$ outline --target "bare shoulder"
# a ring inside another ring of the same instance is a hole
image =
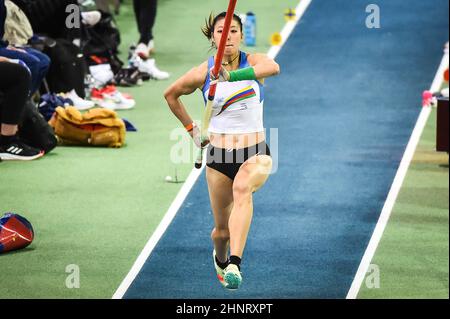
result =
[[[260,53],[252,53],[247,55],[247,59],[250,65],[254,65],[262,61],[270,60],[270,58],[266,55],[268,54]]]
[[[201,89],[203,87],[206,76],[207,70],[207,63],[203,63],[199,65],[192,68],[180,77],[167,88],[165,92],[165,95],[171,94],[177,97],[184,95],[188,95],[192,93],[197,89]]]
[[[195,67],[194,67],[188,72],[190,76],[195,82],[196,83],[198,88],[202,88],[208,71],[208,62],[206,61],[201,64]]]
[[[192,89],[197,88],[201,88],[203,85],[206,77],[207,71],[207,62],[203,62],[203,63],[197,66],[195,66],[188,71],[175,82],[175,83],[179,83],[185,86],[185,85],[191,87]]]
[[[208,72],[208,61],[206,61],[204,62],[195,68],[199,76],[204,80]]]

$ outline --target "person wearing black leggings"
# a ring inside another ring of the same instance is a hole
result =
[[[157,0],[133,0],[133,5],[138,29],[140,36],[136,50],[139,55],[144,58],[148,58],[149,54],[154,51],[153,28],[155,22],[157,11]]]
[[[32,160],[43,156],[45,152],[29,146],[19,139],[17,135],[18,129],[18,124],[20,120],[27,100],[29,96],[31,81],[31,76],[29,70],[21,64],[12,62],[8,58],[0,57],[0,129],[0,160]]]

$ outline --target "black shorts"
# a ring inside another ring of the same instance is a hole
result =
[[[257,155],[270,155],[270,150],[267,144],[264,141],[260,143],[246,148],[238,149],[224,149],[215,147],[210,144],[208,145],[207,154],[207,166],[220,172],[232,179],[233,181],[243,163],[252,156]]]

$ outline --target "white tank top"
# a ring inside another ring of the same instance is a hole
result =
[[[233,134],[239,134],[260,132],[264,131],[263,122],[263,112],[264,92],[263,87],[259,81],[255,80],[245,80],[247,81],[227,82],[218,82],[215,97],[213,102],[212,115],[208,131],[212,133]],[[210,78],[208,72],[203,89],[203,96],[206,106],[210,85]],[[240,62],[239,69],[250,66],[247,60],[247,54],[240,51]],[[208,71],[214,66],[214,58],[213,56],[208,59]]]

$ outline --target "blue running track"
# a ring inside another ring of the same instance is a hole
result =
[[[174,220],[123,298],[345,298],[375,226],[420,111],[421,92],[430,86],[442,56],[443,45],[448,39],[448,0],[377,0],[381,13],[381,29],[369,29],[365,27],[367,0],[314,0],[277,58],[283,74],[266,82],[265,127],[278,129],[278,170],[254,197],[255,213],[243,259],[243,285],[237,292],[230,292],[223,289],[216,279],[211,255],[212,245],[209,235],[213,225],[204,173],[195,185]]]

